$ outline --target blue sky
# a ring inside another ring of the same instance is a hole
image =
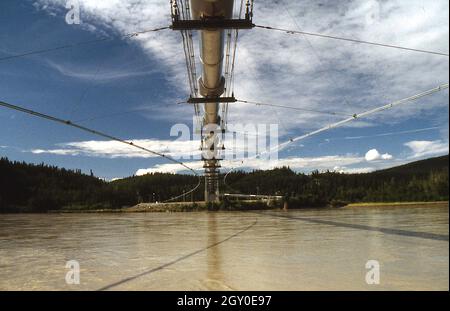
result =
[[[110,41],[0,62],[0,100],[21,105],[80,123],[111,134],[138,142],[156,151],[169,150],[174,155],[197,147],[198,142],[174,143],[175,138],[170,136],[170,128],[177,123],[192,124],[193,107],[175,105],[189,95],[180,35],[169,30],[145,35],[129,40],[120,40],[120,34],[170,25],[169,6],[166,0],[138,1],[105,1],[81,0],[81,25],[68,25],[65,21],[65,0],[2,0],[0,4],[0,57],[103,37],[111,37]],[[448,81],[449,58],[302,36],[297,36],[257,29],[242,33],[238,49],[235,94],[242,99],[343,113],[350,115],[419,93]],[[332,169],[345,172],[363,172],[397,165],[415,160],[448,153],[448,90],[318,135],[292,145],[281,152],[277,163],[261,160],[248,160],[244,166],[251,169],[287,165],[299,171]],[[254,20],[257,24],[331,34],[448,53],[448,1],[321,1],[268,1],[256,1]],[[15,112],[0,108],[0,155],[15,160],[37,163],[45,163],[89,172],[91,168],[97,176],[109,179],[156,171],[182,172],[182,168],[79,131]],[[338,121],[343,117],[237,104],[231,107],[229,123],[278,123],[281,142]],[[236,166],[237,162],[227,161],[224,168]],[[200,170],[202,163],[190,163]],[[131,113],[120,112],[138,110]]]

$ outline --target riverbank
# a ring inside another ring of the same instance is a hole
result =
[[[72,206],[58,210],[48,211],[50,213],[154,213],[169,212],[173,213],[184,212],[196,212],[219,211],[240,211],[281,209],[284,204],[280,201],[268,201],[246,200],[242,200],[240,201],[232,201],[217,203],[195,202],[181,202],[159,203],[141,203],[131,207],[126,207],[113,209],[109,208],[103,208],[83,206]]]
[[[133,207],[121,209],[124,212],[188,212],[211,211],[237,211],[260,210],[264,210],[283,209],[283,202],[275,202],[269,203],[261,201],[237,201],[235,202],[229,202],[226,204],[217,204],[209,205],[204,202],[190,203],[145,203],[139,204]],[[329,205],[321,207],[310,208],[306,207],[296,208],[292,207],[288,208],[292,210],[311,209],[321,209],[358,208],[372,208],[409,207],[444,207],[449,205],[449,201],[437,201],[435,202],[377,202],[353,203],[343,206],[335,206]]]
[[[345,208],[363,208],[378,207],[382,208],[387,207],[409,207],[428,206],[432,207],[436,206],[448,206],[450,202],[446,201],[437,201],[435,202],[376,202],[356,203],[352,203],[345,206]]]
[[[282,202],[274,202],[247,200],[228,202],[216,203],[197,202],[193,203],[191,202],[159,203],[142,203],[132,207],[122,209],[123,212],[189,212],[212,211],[237,211],[260,210],[280,209],[282,206]]]
[[[142,203],[132,207],[126,207],[118,209],[64,209],[56,211],[49,211],[52,213],[156,213],[167,212],[171,213],[186,212],[228,211],[277,210],[284,208],[282,202],[269,202],[248,200],[246,201],[239,201],[217,204],[207,204],[204,202],[183,202],[161,203]],[[290,208],[291,210],[312,209],[368,208],[394,208],[429,207],[444,207],[449,205],[449,201],[439,201],[437,202],[377,202],[353,203],[340,207],[334,207],[330,205],[322,207],[316,207]]]
[[[203,202],[182,202],[160,203],[142,203],[131,207],[111,208],[99,206],[75,205],[56,210],[46,211],[49,213],[156,213],[167,212],[171,213],[186,212],[230,211],[280,210],[285,204],[281,201],[269,201],[247,200],[241,201],[230,201],[212,204]],[[348,209],[371,208],[400,208],[423,207],[449,207],[449,201],[434,201],[432,202],[365,202],[345,204],[329,204],[321,206],[303,206],[290,202],[288,203],[289,210],[324,209]],[[23,210],[19,212],[10,212],[11,214],[30,213],[33,211]],[[3,212],[3,214],[7,214],[8,212]]]

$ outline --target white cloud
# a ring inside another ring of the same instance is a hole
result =
[[[63,75],[82,80],[86,80],[92,82],[107,82],[136,77],[150,75],[158,71],[151,69],[144,70],[141,68],[138,70],[111,69],[105,70],[100,70],[93,68],[80,68],[80,66],[73,66],[69,64],[59,64],[52,61],[47,61],[48,65]]]
[[[406,97],[448,81],[449,64],[448,58],[311,37],[291,35],[259,29],[242,32],[238,50],[235,93],[237,98],[316,110],[326,110],[350,115]],[[365,0],[331,1],[319,6],[316,0],[296,1],[261,1],[255,7],[255,20],[257,24],[323,33],[424,49],[449,52],[449,4],[447,0],[428,1],[416,0],[369,1]],[[159,0],[79,0],[82,5],[82,28],[101,36],[122,34],[169,25],[170,21],[168,1]],[[156,68],[177,91],[166,101],[172,103],[188,96],[187,78],[180,36],[177,32],[166,31],[142,35],[130,40],[140,46],[161,68]],[[229,117],[231,123],[280,123],[280,134],[291,136],[320,128],[345,117],[339,116],[326,116],[308,112],[294,113],[279,109],[236,104],[231,106]],[[373,148],[363,157],[352,155],[303,158],[294,157],[273,161],[257,159],[246,161],[241,168],[254,169],[268,169],[281,166],[289,166],[295,170],[302,171],[334,169],[348,173],[374,171],[373,167],[353,167],[366,162],[383,165],[394,157]],[[61,144],[54,149],[37,149],[32,152],[65,155],[80,155],[113,158],[146,158],[152,155],[115,142],[90,141]],[[447,91],[347,125],[354,128],[374,126],[388,122],[394,124],[438,107],[447,107],[449,98]],[[152,150],[176,157],[198,151],[199,142],[177,142],[154,139],[141,139],[134,142]],[[405,144],[412,152],[411,159],[439,154],[448,153],[448,131],[442,133],[443,141],[412,141]],[[169,118],[174,122],[191,119],[192,109],[187,105],[163,105],[156,106],[152,112],[142,113],[150,118]],[[80,79],[93,79],[96,75],[92,68],[75,68],[65,63],[52,63],[52,67],[62,74]],[[59,18],[65,18],[65,0],[36,0],[36,6]],[[123,79],[148,73],[141,68],[125,72],[104,68],[99,80]],[[160,171],[174,173],[184,170],[177,164],[162,164],[140,170],[136,174]],[[236,166],[236,162],[223,161],[222,165],[226,170]],[[201,171],[203,165],[200,161],[188,164]],[[198,45],[194,44],[198,56]]]
[[[369,162],[380,160],[389,160],[393,159],[393,156],[387,153],[381,155],[377,149],[372,149],[368,151],[365,156],[366,161]]]
[[[389,160],[393,159],[393,156],[387,153],[381,155],[381,159],[385,160]]]
[[[282,97],[282,104],[301,108],[327,110],[350,115],[406,97],[448,81],[449,58],[318,38],[291,35],[259,29],[243,32],[238,48],[235,95],[239,98],[277,104]],[[256,24],[304,30],[424,49],[448,52],[449,46],[448,23],[449,13],[447,0],[424,2],[420,0],[405,1],[401,0],[383,1],[354,0],[345,2],[332,1],[320,6],[315,0],[297,1],[268,1],[259,1],[255,7],[255,20]],[[81,0],[82,6],[82,21],[85,26],[93,23],[96,34],[101,30],[123,34],[170,24],[169,7],[166,1],[111,0],[107,1]],[[180,37],[176,32],[167,31],[163,33],[141,35],[135,39],[145,52],[164,66],[167,80],[182,89],[176,97],[187,97],[187,81]],[[231,122],[282,123],[281,134],[318,129],[341,118],[308,113],[296,114],[273,108],[265,108],[264,113],[260,113],[262,108],[248,105],[233,105],[230,111]],[[383,113],[372,116],[362,123],[349,124],[349,126],[368,126],[387,122],[394,123],[419,114],[422,110],[445,106],[448,102],[448,93],[444,93]],[[190,108],[162,104],[161,109],[175,121],[188,118],[193,114]],[[63,8],[65,0],[35,0],[49,12],[55,12],[55,7]]]
[[[163,164],[158,164],[151,168],[137,170],[135,174],[136,176],[140,176],[153,173],[169,173],[174,174],[178,173],[187,172],[186,168],[174,163],[167,163]],[[199,171],[203,169],[203,163],[199,161],[195,161],[197,162],[193,162],[185,163],[185,164],[195,171],[201,172]]]
[[[175,159],[201,159],[200,138],[195,134],[193,140],[186,140],[186,137],[192,137],[186,124],[179,127],[173,127],[183,132],[173,131],[174,140],[144,139],[129,139],[128,142],[133,142],[134,146],[129,145],[111,140],[107,141],[101,140],[95,140],[63,143],[57,144],[57,148],[51,149],[38,149],[26,150],[36,154],[50,154],[66,156],[80,156],[111,158],[154,158],[159,156],[155,154],[135,147],[139,146],[151,151],[171,157]],[[242,128],[242,131],[230,131],[227,135],[226,143],[227,147],[225,151],[221,156],[230,159],[248,154],[248,157],[256,156],[258,150],[262,153],[277,143],[276,137],[276,133],[269,132],[264,132],[267,128],[258,130],[252,127],[247,128]],[[269,153],[264,153],[268,158]],[[230,130],[234,128],[230,124]]]
[[[410,149],[412,153],[409,157],[409,159],[412,159],[424,157],[435,156],[449,153],[449,146],[448,141],[446,142],[439,140],[434,141],[411,141],[404,144],[406,146]]]
[[[332,170],[335,172],[349,174],[354,174],[369,173],[374,171],[378,168],[372,167],[360,167],[354,168],[340,167],[336,167]]]
[[[72,142],[59,144],[57,149],[34,149],[30,151],[35,154],[50,154],[61,155],[99,157],[110,158],[153,158],[159,156],[116,141],[83,141],[81,142]],[[149,139],[139,139],[135,140],[130,140],[135,144],[156,152],[173,157],[187,157],[191,155],[200,155],[199,144],[197,141],[176,141]]]
[[[301,157],[294,157],[276,160],[258,159],[249,159],[242,162],[230,161],[231,160],[220,161],[224,172],[226,172],[232,169],[245,170],[268,170],[281,167],[288,167],[294,171],[303,172],[310,172],[314,170],[324,171],[327,170],[333,171],[336,166],[340,165],[349,166],[358,164],[363,162],[364,158],[349,154],[341,156],[337,155],[333,156],[311,157],[299,158]],[[167,173],[178,173],[186,171],[186,169],[174,163],[167,164],[159,164],[147,169],[139,169],[136,173],[138,176],[156,172]],[[185,163],[190,167],[196,170],[200,170],[204,167],[201,161]],[[351,173],[352,169],[345,169]],[[354,170],[356,173],[357,169]]]
[[[326,110],[350,115],[406,97],[448,81],[449,58],[311,37],[291,35],[259,29],[242,32],[238,50],[235,93],[238,98],[292,106],[299,108]],[[318,5],[316,0],[296,1],[258,1],[255,10],[255,20],[258,24],[323,33],[445,52],[449,50],[448,1],[395,0],[382,2],[362,0],[342,1],[330,1],[325,5]],[[111,33],[123,34],[170,24],[168,1],[154,0],[112,0],[106,1],[80,0],[83,6],[81,19],[84,25],[97,34]],[[187,97],[187,81],[180,37],[176,32],[166,31],[162,33],[141,35],[133,40],[166,71],[165,78],[179,90],[173,97]],[[320,128],[341,118],[310,113],[294,113],[283,110],[235,104],[231,106],[229,118],[232,123],[280,123],[281,134],[304,132]],[[420,114],[422,110],[448,106],[448,91],[405,106],[397,108],[348,125],[354,127],[365,127],[386,123],[394,124]],[[112,142],[80,142],[61,145],[52,150],[35,150],[35,152],[110,157],[152,157],[143,152]],[[332,169],[338,166],[344,170],[359,170],[350,166],[362,162],[365,158],[341,156],[283,159],[277,164],[262,160],[254,160],[247,164],[249,168],[269,168],[280,165],[288,165],[295,169]],[[150,149],[174,155],[182,154],[198,148],[198,142],[174,146],[170,141],[140,140],[135,142],[143,144]],[[170,117],[174,122],[191,117],[192,111],[189,106],[159,105],[158,118]],[[443,149],[437,143],[420,150],[420,144],[411,142],[409,147],[414,153],[412,158],[426,155]],[[39,7],[55,14],[55,8],[64,8],[65,0],[36,0]],[[392,155],[386,153],[382,154],[375,149],[368,152],[365,159],[370,162],[393,159]],[[88,77],[92,70],[80,72],[66,66],[59,68],[68,74],[80,77]],[[176,164],[164,164],[149,169],[176,172],[181,169]],[[233,163],[224,162],[224,167],[233,167]],[[56,15],[63,19],[64,9]],[[194,166],[201,168],[201,162],[195,162]],[[194,45],[198,56],[198,44]]]
[[[367,152],[365,156],[366,161],[370,162],[371,161],[378,160],[380,158],[380,154],[376,149],[372,149]]]
[[[79,150],[63,149],[53,149],[49,150],[39,149],[33,149],[30,151],[34,154],[50,154],[66,156],[76,156],[80,155],[81,152]]]

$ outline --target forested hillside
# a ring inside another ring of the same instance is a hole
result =
[[[238,172],[230,174],[227,179],[227,185],[222,185],[223,191],[256,194],[284,195],[295,207],[307,207],[324,206],[331,203],[345,202],[439,201],[448,200],[448,156],[416,162],[389,169],[366,174],[344,174],[333,172],[314,172],[308,175],[294,172],[287,167],[268,171]],[[44,212],[48,210],[118,208],[144,202],[163,201],[179,195],[195,186],[199,180],[193,175],[153,174],[123,179],[112,182],[105,182],[93,176],[85,175],[78,171],[67,170],[44,165],[33,165],[20,162],[12,162],[5,158],[0,158],[0,212]],[[179,199],[189,201],[193,200],[200,201],[203,195],[203,185],[193,194]]]
[[[278,169],[271,171],[260,171],[249,174],[239,173],[229,177],[227,182],[234,188],[247,193],[279,194],[286,195],[301,206],[322,206],[334,201],[351,202],[438,201],[448,201],[448,156],[411,163],[406,165],[365,174],[344,174],[332,172],[326,172],[320,173],[316,171],[309,175],[297,174],[286,168]]]

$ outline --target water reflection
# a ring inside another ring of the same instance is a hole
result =
[[[222,269],[221,247],[212,247],[207,250],[206,258],[207,266],[207,272],[206,274],[207,278],[205,286],[211,290],[218,289],[223,286],[224,282],[224,277]],[[217,224],[217,213],[209,213],[208,216],[208,236],[207,240],[209,245],[216,245],[219,241],[218,231]]]

